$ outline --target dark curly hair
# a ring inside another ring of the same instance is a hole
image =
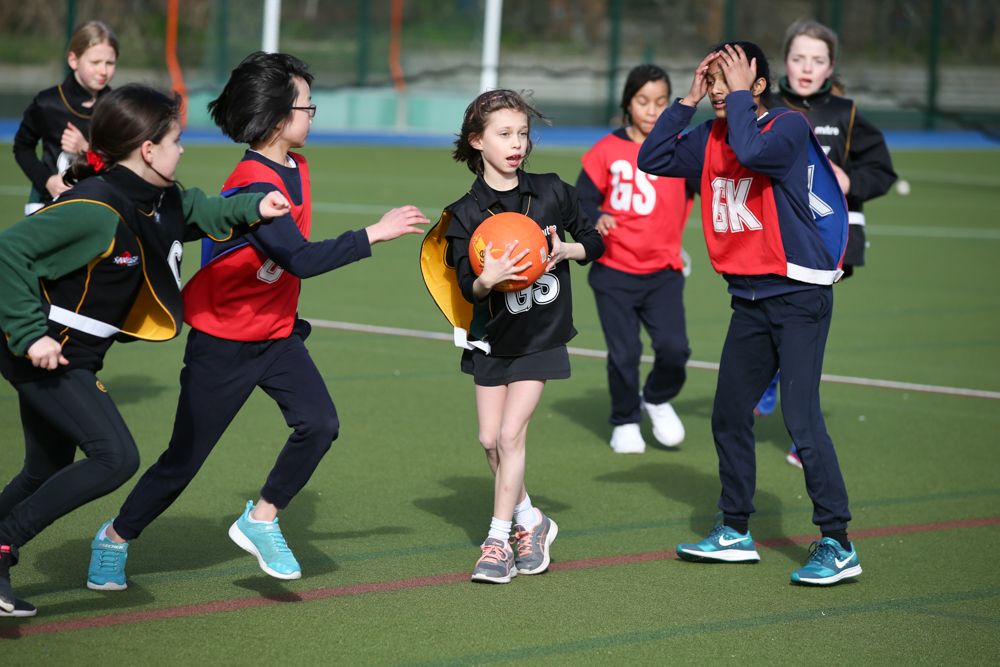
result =
[[[525,98],[530,96],[530,91],[517,92],[509,89],[496,89],[479,94],[465,110],[463,122],[460,133],[454,144],[453,159],[458,162],[465,162],[472,173],[481,174],[484,168],[481,151],[472,147],[470,141],[482,137],[492,113],[499,110],[506,109],[523,112],[527,116],[529,135],[522,166],[527,166],[527,158],[534,146],[530,136],[532,117],[548,122],[548,118],[527,102]]]
[[[666,71],[656,65],[647,63],[638,66],[631,70],[625,82],[621,104],[623,112],[622,121],[623,126],[631,125],[632,121],[630,107],[632,100],[647,83],[663,80],[666,84],[668,100],[672,88],[669,76]]]
[[[90,150],[97,154],[105,164],[102,171],[112,168],[127,157],[147,140],[157,144],[164,138],[174,125],[180,125],[180,98],[176,93],[170,96],[146,85],[131,82],[100,96],[93,109],[89,134]],[[89,163],[85,154],[78,157],[64,175],[64,181],[68,184],[74,184],[97,173]]]
[[[297,93],[293,78],[300,77],[311,86],[313,75],[308,72],[308,65],[294,56],[282,53],[255,52],[243,60],[232,72],[230,78],[220,96],[208,104],[208,109],[214,122],[225,134],[237,143],[256,143],[265,141],[275,126],[291,115]]]

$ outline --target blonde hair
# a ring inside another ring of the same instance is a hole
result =
[[[783,59],[787,60],[792,42],[796,37],[804,35],[825,42],[828,47],[828,51],[831,62],[835,62],[838,55],[838,37],[834,31],[822,24],[815,21],[799,21],[790,26],[786,32],[783,49]]]
[[[74,29],[69,42],[68,53],[74,53],[79,59],[90,47],[100,44],[106,43],[113,48],[117,57],[119,53],[119,43],[115,34],[109,26],[100,21],[92,20],[80,24]]]

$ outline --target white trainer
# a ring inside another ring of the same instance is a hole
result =
[[[657,405],[650,404],[643,400],[642,407],[647,413],[652,421],[654,437],[662,444],[668,447],[678,446],[685,438],[685,428],[668,401]]]
[[[611,438],[610,445],[615,452],[621,454],[641,454],[645,452],[646,445],[640,430],[639,424],[634,423],[615,426]]]

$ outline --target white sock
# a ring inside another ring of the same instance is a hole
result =
[[[95,539],[102,541],[107,541],[107,527],[111,525],[110,523],[103,526],[101,530]]]
[[[539,521],[531,502],[530,497],[526,492],[525,498],[521,503],[515,506],[514,513],[515,522],[527,528],[534,525]]]
[[[253,517],[253,511],[255,510],[250,510],[252,511],[248,512],[247,517],[249,523],[272,523],[270,522],[258,520]]]
[[[492,517],[488,538],[493,538],[501,540],[506,543],[510,537],[512,526],[512,521],[504,521],[494,517]]]

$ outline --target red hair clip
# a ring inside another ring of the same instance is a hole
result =
[[[101,157],[95,152],[89,149],[86,153],[87,163],[93,168],[95,172],[99,172],[105,167],[105,163]]]

